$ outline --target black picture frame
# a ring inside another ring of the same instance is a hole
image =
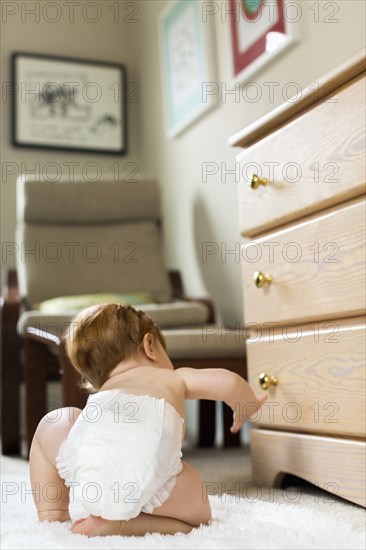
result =
[[[107,155],[123,155],[127,153],[126,83],[126,67],[122,64],[78,58],[74,58],[17,51],[11,54],[12,106],[11,140],[14,147],[78,152]]]

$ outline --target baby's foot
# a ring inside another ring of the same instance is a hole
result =
[[[75,534],[83,534],[89,537],[97,536],[118,535],[120,534],[120,530],[121,520],[108,520],[95,516],[91,515],[86,518],[82,518],[76,521],[72,524],[71,531]]]

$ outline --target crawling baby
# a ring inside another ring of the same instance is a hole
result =
[[[174,368],[167,354],[164,336],[148,315],[129,306],[117,304],[101,304],[85,309],[75,316],[65,336],[66,350],[75,369],[81,374],[82,386],[90,393],[85,408],[65,407],[47,414],[39,423],[30,449],[30,470],[33,493],[39,519],[43,521],[65,521],[73,519],[72,532],[93,536],[116,535],[143,535],[149,532],[158,532],[162,534],[187,533],[197,526],[208,523],[211,516],[210,504],[202,480],[192,466],[182,460],[181,448],[185,430],[184,399],[205,399],[223,401],[233,409],[232,433],[237,432],[248,418],[260,408],[267,396],[257,398],[246,381],[238,375],[224,369]],[[70,519],[71,503],[78,516]]]

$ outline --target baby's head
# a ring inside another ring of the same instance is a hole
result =
[[[151,334],[154,342],[161,344],[166,351],[165,339],[155,322],[145,313],[129,306],[118,304],[100,304],[83,310],[74,317],[64,337],[66,351],[74,367],[82,375],[81,387],[92,392],[99,390],[117,364],[126,359],[132,357],[138,352],[146,334]]]

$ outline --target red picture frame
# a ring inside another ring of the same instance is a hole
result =
[[[297,33],[295,29],[297,21],[293,13],[291,21],[286,16],[286,0],[259,0],[259,4],[256,8],[254,0],[227,0],[231,41],[232,79],[243,81],[277,54],[295,41]],[[253,6],[250,10],[245,6]]]

